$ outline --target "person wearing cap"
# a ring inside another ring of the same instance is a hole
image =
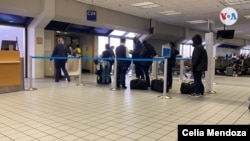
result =
[[[198,34],[196,34],[192,39],[193,43],[194,51],[193,49],[192,58],[192,69],[195,86],[194,87],[194,93],[190,95],[192,96],[199,97],[203,95],[204,93],[204,86],[202,82],[202,73],[205,71],[207,71],[208,60],[207,53],[202,44],[202,39],[200,35]]]

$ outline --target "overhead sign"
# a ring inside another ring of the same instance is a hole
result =
[[[238,15],[236,10],[235,9],[230,7],[227,7],[223,9],[220,13],[220,18],[221,22],[225,25],[232,25],[236,23],[238,19]]]
[[[97,12],[94,10],[87,10],[87,20],[90,21],[96,21]]]

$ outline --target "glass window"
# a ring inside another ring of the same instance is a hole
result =
[[[113,36],[121,36],[125,34],[125,31],[115,30],[111,32],[110,35]]]
[[[180,47],[180,56],[181,54],[183,58],[190,58],[192,55],[193,49],[192,45],[181,44]]]
[[[136,37],[138,34],[136,33],[130,32],[126,34],[125,37],[132,38]]]
[[[97,55],[101,55],[104,50],[105,50],[105,46],[108,42],[108,37],[102,36],[98,36],[98,50]]]

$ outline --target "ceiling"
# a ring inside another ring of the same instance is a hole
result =
[[[208,26],[207,21],[210,20],[214,22],[214,31],[228,29],[235,29],[235,37],[243,38],[246,39],[250,39],[250,19],[245,18],[246,15],[250,15],[250,0],[76,0],[76,1],[108,9],[148,19],[150,19],[168,24],[174,25],[191,28],[192,29],[196,29],[204,31],[208,31]],[[219,16],[221,11],[224,7],[231,7],[235,9],[238,14],[238,18],[237,22],[233,25],[224,27],[220,20]],[[132,6],[132,4],[139,3],[142,2],[153,2],[156,6],[152,8],[144,8]],[[180,12],[180,14],[170,15],[163,15],[158,13],[164,11],[175,11]],[[206,23],[192,24],[186,21],[192,21],[195,20],[202,20]]]

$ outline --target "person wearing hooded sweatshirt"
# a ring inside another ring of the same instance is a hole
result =
[[[194,51],[193,49],[192,58],[192,67],[194,82],[195,84],[194,89],[194,93],[190,95],[192,96],[199,97],[203,95],[204,93],[204,86],[202,82],[202,73],[205,71],[207,71],[208,60],[207,53],[202,44],[202,39],[200,35],[198,34],[196,34],[192,39],[193,43]]]

